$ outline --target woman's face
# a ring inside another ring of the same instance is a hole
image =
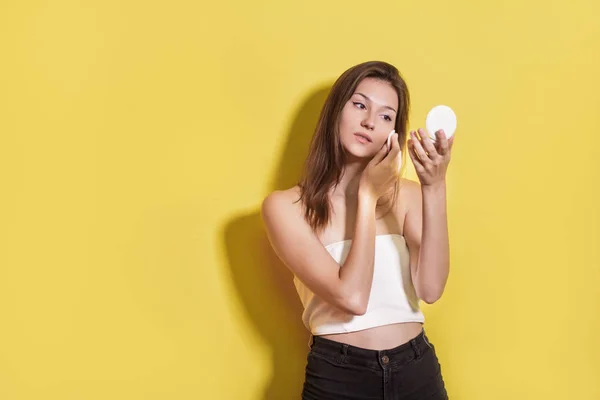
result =
[[[371,158],[385,145],[388,135],[395,127],[396,117],[398,109],[398,94],[390,83],[373,78],[365,78],[360,83],[353,94],[343,108],[340,121],[339,132],[342,145],[347,152],[358,158]]]

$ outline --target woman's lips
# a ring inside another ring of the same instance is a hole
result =
[[[355,136],[359,142],[364,144],[367,143],[371,143],[372,141],[370,137],[368,135],[360,133],[354,133]]]

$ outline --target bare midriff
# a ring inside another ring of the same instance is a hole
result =
[[[404,323],[399,323],[381,326],[353,332],[334,334],[322,335],[321,337],[358,347],[375,350],[384,350],[396,347],[406,343],[417,336],[423,329],[423,324],[419,322],[408,322]]]

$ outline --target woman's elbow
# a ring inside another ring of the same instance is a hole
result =
[[[359,296],[355,295],[346,297],[342,304],[342,309],[347,313],[351,314],[355,316],[360,316],[366,314],[368,306],[368,301],[364,300]]]
[[[428,304],[432,304],[439,300],[441,298],[443,291],[441,290],[439,291],[427,291],[423,293],[418,296],[422,301]]]

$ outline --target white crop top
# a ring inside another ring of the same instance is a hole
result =
[[[312,293],[298,278],[294,276],[294,283],[304,308],[302,319],[308,330],[314,335],[319,335],[352,332],[389,324],[404,322],[417,322],[424,323],[424,316],[419,307],[419,301],[412,283],[409,262],[409,253],[404,237],[398,234],[376,235],[375,240],[374,272],[372,285],[366,313],[358,316],[347,313],[332,305]],[[325,246],[327,250],[341,266],[348,255],[351,245],[351,240],[346,240]]]

